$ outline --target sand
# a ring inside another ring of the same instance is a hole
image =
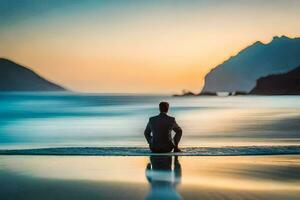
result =
[[[196,199],[299,199],[300,193],[300,155],[265,156],[200,156],[192,157],[184,156],[177,159],[173,157],[152,157],[142,156],[138,157],[102,156],[0,156],[0,194],[1,200],[16,199],[70,199],[74,200],[79,199]]]

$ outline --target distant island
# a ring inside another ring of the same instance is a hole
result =
[[[205,77],[205,85],[200,93],[194,93],[185,89],[181,94],[175,94],[176,97],[181,96],[227,96],[250,95],[272,95],[299,94],[299,69],[294,67],[300,65],[300,38],[291,38],[284,36],[279,37],[275,36],[270,43],[264,44],[259,41],[256,42],[242,50],[236,55],[230,58],[210,71]]]
[[[4,58],[0,58],[0,91],[66,91],[66,89],[56,84],[45,79],[37,74],[33,71],[29,69],[10,60]]]
[[[258,79],[255,87],[251,90],[250,94],[259,95],[300,95],[300,66],[286,73],[271,75]]]
[[[186,90],[183,90],[181,94],[176,94],[172,95],[175,97],[179,97],[194,96],[234,96],[247,95],[248,93],[243,91],[229,92],[206,92],[194,93],[190,91]]]
[[[275,36],[270,43],[265,44],[259,41],[242,50],[236,55],[230,58],[210,71],[205,78],[205,84],[201,93],[208,92],[218,92],[222,91],[227,92],[242,91],[249,92],[254,88],[257,79],[271,74],[284,73],[291,70],[300,64],[300,38],[291,38],[284,36],[279,37]]]
[[[229,96],[252,95],[300,95],[300,66],[299,66],[294,69],[285,73],[275,74],[259,78],[256,82],[256,84],[254,88],[248,93],[243,91],[229,92],[206,92],[194,93],[190,91],[186,90],[183,90],[181,94],[176,94],[172,96],[178,97],[193,96]]]
[[[198,93],[194,93],[188,90],[183,90],[181,94],[174,94],[173,96],[177,97],[186,96],[217,96],[217,93],[213,92]]]

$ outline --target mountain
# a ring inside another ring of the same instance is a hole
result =
[[[31,70],[14,62],[7,59],[1,58],[0,59],[0,91],[65,91],[66,89],[47,80],[46,80]]]
[[[265,75],[287,72],[300,64],[300,38],[289,38],[285,36],[280,37],[274,37],[270,43],[264,44],[261,42],[257,42],[239,52],[238,54],[230,58],[210,71],[205,78],[205,84],[202,90],[204,92],[211,91],[209,92],[214,92],[227,91],[225,92],[244,91],[249,92],[255,85],[257,79]]]
[[[265,95],[300,95],[300,66],[293,70],[286,73],[281,74],[271,75],[258,79],[255,87],[251,90],[250,94]]]

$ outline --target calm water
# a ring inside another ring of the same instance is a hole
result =
[[[182,146],[225,146],[258,145],[291,145],[300,144],[300,97],[295,96],[255,97],[246,96],[236,97],[187,97],[177,98],[165,96],[141,95],[137,96],[129,95],[79,94],[75,93],[0,93],[0,148],[64,147],[73,146],[127,146],[139,147],[146,146],[144,139],[143,132],[149,117],[156,114],[158,103],[163,100],[169,101],[171,106],[170,115],[174,115],[184,131]]]

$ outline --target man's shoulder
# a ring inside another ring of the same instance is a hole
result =
[[[150,121],[158,119],[162,117],[161,115],[155,115],[157,116],[153,116],[149,118]],[[175,117],[169,116],[170,115],[166,115],[163,117],[167,117],[169,120],[174,121],[175,121]]]
[[[171,121],[175,121],[175,117],[169,116],[168,117]]]
[[[152,121],[153,120],[155,116],[153,116],[149,118],[149,121]]]
[[[158,118],[158,116],[153,116],[149,118],[149,122],[150,121],[154,120]]]

